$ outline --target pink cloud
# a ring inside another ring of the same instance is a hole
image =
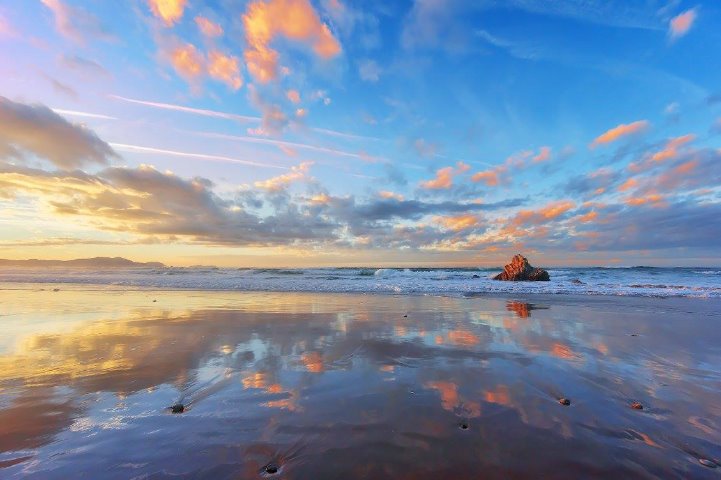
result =
[[[223,29],[220,25],[213,22],[209,19],[201,16],[196,16],[194,20],[197,26],[201,33],[207,37],[220,37],[223,33]]]
[[[669,35],[674,39],[679,38],[687,34],[693,25],[697,17],[696,9],[690,9],[672,18],[669,23]]]
[[[550,147],[546,146],[544,146],[540,148],[539,153],[535,156],[533,158],[533,162],[536,163],[540,163],[549,160],[551,155],[551,151]]]

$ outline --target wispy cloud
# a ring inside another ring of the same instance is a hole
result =
[[[262,118],[255,116],[251,116],[241,115],[213,110],[194,108],[181,105],[150,101],[129,98],[117,95],[110,94],[109,97],[118,100],[130,103],[161,109],[170,110],[209,117],[219,118],[229,120],[244,122],[259,122]]]
[[[52,108],[53,111],[61,115],[89,118],[108,120],[117,120],[117,118],[108,115],[86,112],[71,110],[62,109],[56,108]]]
[[[111,142],[110,145],[114,148],[120,151],[176,156],[181,157],[224,162],[267,168],[285,169],[286,167],[259,162],[218,155],[171,150],[142,146]]]
[[[86,10],[79,7],[71,6],[60,0],[41,0],[44,5],[53,12],[56,30],[64,36],[78,43],[83,44],[87,43],[87,37],[90,37],[107,40],[111,40],[115,38],[104,26],[97,17]]]
[[[272,139],[247,136],[238,136],[209,132],[194,132],[196,134],[210,138],[216,138],[230,140],[247,143],[271,145],[278,147],[284,147],[294,149],[303,149],[335,156],[341,156],[359,159],[364,161],[373,160],[386,160],[385,158],[372,156],[364,153],[356,152],[351,152],[333,148],[320,146]]]

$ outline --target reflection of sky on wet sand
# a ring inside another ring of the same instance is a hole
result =
[[[191,474],[201,478],[255,478],[268,461],[280,464],[280,478],[479,478],[574,478],[617,475],[624,478],[714,478],[717,471],[700,465],[698,458],[721,459],[721,334],[717,302],[699,300],[537,297],[533,299],[449,298],[216,292],[88,291],[63,287],[60,291],[0,290],[2,337],[0,356],[0,477],[73,478],[81,471],[89,478],[171,477]],[[164,409],[181,400],[187,412],[174,416]],[[560,396],[573,400],[569,408],[557,404]],[[628,407],[633,400],[645,404],[641,412]]]

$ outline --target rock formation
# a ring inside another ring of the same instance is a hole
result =
[[[550,277],[547,271],[539,268],[535,268],[531,266],[526,258],[522,254],[517,254],[512,258],[511,263],[504,267],[504,271],[493,277],[494,280],[513,281],[549,281]]]

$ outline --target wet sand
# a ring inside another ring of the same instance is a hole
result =
[[[60,285],[57,292],[34,285],[0,285],[0,478],[58,479],[275,478],[293,479],[586,478],[721,478],[721,418],[721,300],[546,296],[451,298],[376,295],[96,290]],[[182,403],[184,412],[175,414],[167,408]]]

